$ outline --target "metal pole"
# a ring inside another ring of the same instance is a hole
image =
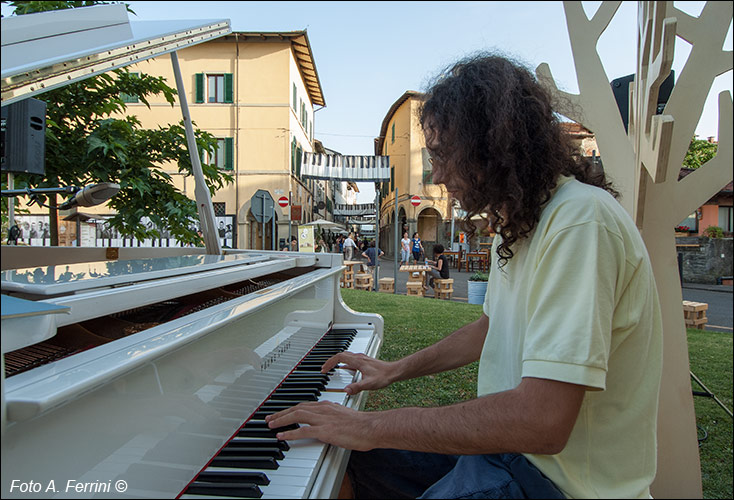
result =
[[[395,262],[394,269],[394,293],[397,294],[397,289],[398,263],[398,250],[402,251],[402,243],[400,242],[401,238],[399,238],[398,215],[398,189],[396,186],[395,191],[395,215],[394,219],[395,229],[395,241],[397,245],[396,248],[394,262]]]
[[[8,201],[8,232],[12,228],[15,223],[14,210],[14,198],[9,196]],[[12,191],[14,188],[14,172],[8,172],[8,189]]]
[[[195,181],[195,197],[207,254],[221,255],[222,251],[215,224],[215,217],[210,193],[205,181],[201,165],[186,97],[185,89],[181,73],[176,51],[170,53],[184,123],[188,149]]]
[[[451,213],[451,243],[450,250],[453,251],[454,234],[455,230],[454,209],[453,203],[453,199],[451,199],[449,206]]]
[[[291,202],[292,193],[289,189],[288,208],[288,238],[286,243],[287,245],[287,249],[290,250],[290,245],[292,226],[292,207]]]
[[[377,283],[379,279],[379,224],[380,212],[379,199],[380,191],[377,183],[375,183],[375,188],[376,193],[375,202],[376,211],[375,218],[375,276],[373,282],[373,290],[377,292]]]
[[[265,198],[263,194],[262,199],[262,208],[261,212],[262,216],[262,229],[261,233],[262,241],[262,250],[265,250],[265,227],[266,229],[265,220]]]
[[[277,247],[275,239],[276,237],[275,214],[275,203],[273,203],[272,206],[272,230],[271,245],[271,249],[273,250],[277,250]]]

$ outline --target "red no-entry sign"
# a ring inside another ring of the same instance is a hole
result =
[[[287,207],[289,203],[288,197],[282,196],[278,199],[278,203],[280,207]]]
[[[411,197],[410,201],[412,205],[417,207],[421,202],[421,198],[419,196],[415,195]]]

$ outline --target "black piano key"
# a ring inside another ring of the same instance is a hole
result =
[[[270,480],[264,473],[258,472],[236,471],[220,471],[216,472],[212,471],[204,471],[197,477],[197,481],[208,482],[221,482],[225,483],[234,482],[239,482],[250,483],[258,485],[266,485],[270,484]]]
[[[270,410],[275,409],[278,411],[292,407],[299,403],[303,402],[303,400],[298,400],[292,399],[290,400],[269,400],[262,404],[260,408],[262,410]]]
[[[286,451],[290,449],[290,447],[286,441],[281,441],[275,438],[246,438],[234,437],[226,446],[249,447],[276,447]]]
[[[284,400],[289,401],[296,401],[300,402],[305,401],[315,401],[318,399],[318,395],[311,392],[288,393],[279,393],[276,391],[270,395],[270,400],[277,402]]]
[[[274,429],[258,428],[243,429],[245,428],[239,430],[237,434],[240,437],[249,437],[256,438],[262,437],[275,438],[278,431]]]
[[[316,396],[320,396],[320,390],[316,388],[311,387],[293,388],[289,387],[285,387],[279,386],[272,394],[312,394]]]
[[[218,455],[210,462],[210,466],[238,468],[249,468],[261,470],[276,470],[278,467],[278,462],[273,457],[249,456],[243,456],[231,457]]]
[[[320,390],[323,390],[326,384],[323,382],[310,381],[286,381],[281,384],[279,388],[299,389],[308,388],[312,388]]]
[[[226,446],[221,449],[217,456],[224,457],[270,457],[281,461],[284,457],[284,452],[280,448],[270,447],[232,447]]]
[[[209,496],[213,495],[246,498],[262,498],[262,492],[257,485],[250,483],[219,483],[197,481],[191,482],[186,491],[187,494],[200,495],[205,495]]]

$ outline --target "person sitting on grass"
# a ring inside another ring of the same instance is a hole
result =
[[[426,262],[430,268],[430,275],[429,284],[430,288],[434,288],[434,279],[449,279],[449,267],[448,260],[444,254],[445,248],[440,244],[433,245],[433,255],[434,259]],[[424,289],[429,288],[424,286]]]

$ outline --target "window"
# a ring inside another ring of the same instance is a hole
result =
[[[213,202],[214,215],[217,216],[225,216],[226,214],[226,204],[223,202]]]
[[[391,143],[394,143],[395,141],[395,123],[393,123],[391,128],[392,132],[391,135],[392,135],[391,139]]]
[[[690,231],[694,232],[698,232],[698,223],[697,214],[694,212],[685,219],[677,226],[688,227]]]
[[[126,103],[138,103],[140,98],[136,95],[132,95],[124,93],[120,93],[120,97],[123,102]],[[130,72],[130,76],[135,78],[139,78],[141,73],[137,72]]]
[[[218,169],[225,170],[233,170],[233,138],[217,138],[217,146],[209,163],[214,164]]]
[[[393,192],[395,188],[395,167],[393,166],[391,167],[390,182],[390,191]]]
[[[233,76],[231,73],[209,74],[200,73],[195,75],[195,103],[233,103]]]
[[[422,160],[423,170],[422,181],[424,185],[429,184],[433,184],[432,179],[432,165],[430,161],[430,156],[428,152],[427,148],[422,148]]]
[[[734,218],[734,207],[730,206],[720,206],[718,209],[718,225],[726,232],[730,232],[734,231],[733,227],[734,225],[733,216]]]

